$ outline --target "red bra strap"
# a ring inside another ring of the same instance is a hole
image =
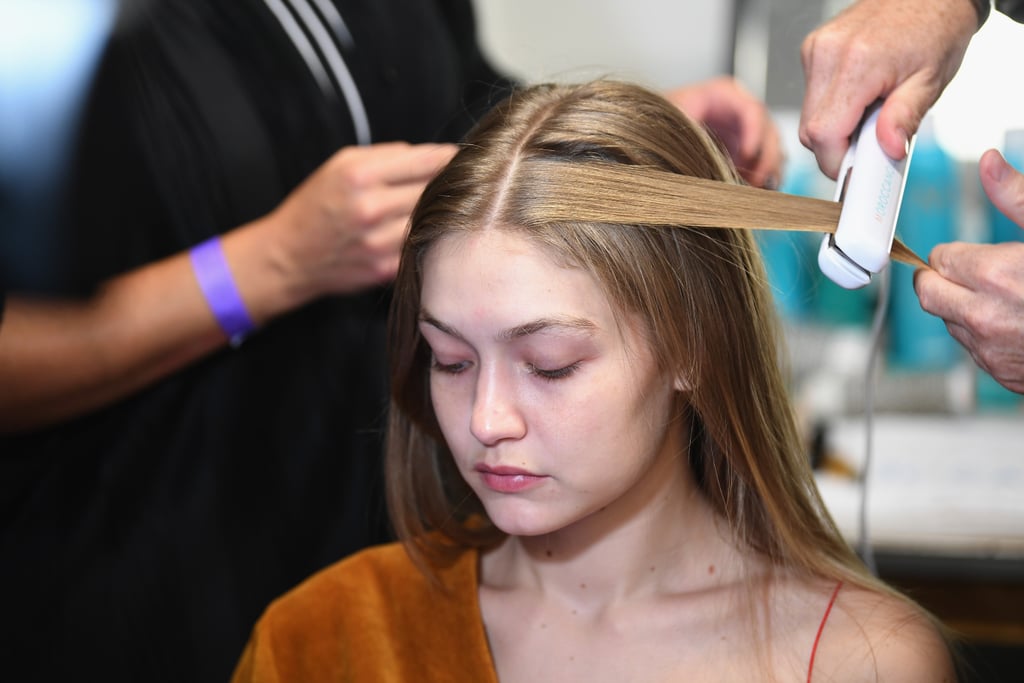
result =
[[[809,664],[807,682],[811,683],[816,652],[819,644],[822,633],[843,582],[839,580],[831,596],[816,634],[813,645]]]

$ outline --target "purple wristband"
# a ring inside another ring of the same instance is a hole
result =
[[[190,256],[193,269],[199,285],[220,327],[228,337],[232,346],[238,346],[255,327],[253,322],[236,287],[221,247],[220,238],[216,236],[190,249]]]

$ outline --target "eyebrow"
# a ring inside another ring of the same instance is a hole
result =
[[[571,316],[558,316],[541,318],[518,325],[500,332],[495,338],[500,341],[510,341],[531,335],[541,331],[552,329],[563,329],[585,331],[592,331],[597,329],[597,325],[588,319]],[[429,325],[448,335],[464,341],[464,337],[454,328],[438,320],[425,310],[420,312],[419,321]]]

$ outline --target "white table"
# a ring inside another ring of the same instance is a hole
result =
[[[868,474],[867,527],[872,546],[878,551],[969,558],[1024,559],[1024,414],[1013,413],[1005,415],[973,416],[880,414],[873,418],[873,454]],[[847,540],[856,545],[859,537],[860,485],[855,479],[820,471],[816,476],[823,499]],[[863,465],[866,448],[866,431],[864,418],[845,418],[831,422],[826,437],[827,451],[857,472]]]

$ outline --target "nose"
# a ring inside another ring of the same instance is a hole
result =
[[[471,418],[470,431],[481,444],[489,446],[494,445],[503,440],[523,438],[526,431],[526,422],[518,407],[514,387],[514,381],[499,367],[492,366],[488,368],[483,368],[478,377]]]

